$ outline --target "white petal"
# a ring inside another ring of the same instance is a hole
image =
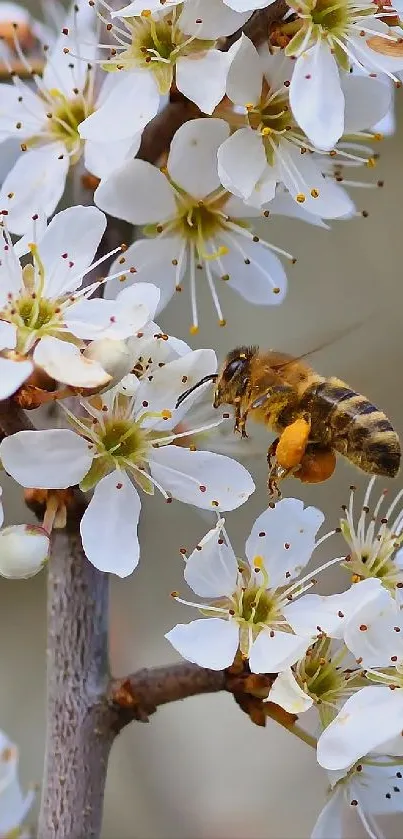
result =
[[[40,571],[48,558],[49,546],[49,536],[43,528],[32,525],[14,525],[0,530],[0,575],[12,579],[24,579],[32,577]]]
[[[142,70],[114,74],[116,81],[114,85],[110,83],[108,78],[108,94],[96,110],[80,124],[79,131],[82,138],[103,143],[115,142],[127,138],[132,138],[138,133],[142,131],[147,124],[157,113],[160,99],[157,87],[152,73]]]
[[[17,339],[17,329],[15,325],[7,322],[0,320],[0,351],[7,349],[13,349],[16,347]]]
[[[217,171],[217,153],[221,143],[229,136],[229,128],[227,123],[220,119],[195,119],[187,122],[176,132],[171,144],[167,166],[171,178],[183,189],[193,197],[201,199],[221,186]]]
[[[303,502],[293,498],[284,498],[273,507],[266,510],[256,519],[246,543],[245,550],[248,560],[252,567],[256,556],[263,557],[265,567],[269,575],[270,588],[276,588],[284,585],[294,577],[298,576],[300,572],[308,562],[314,549],[316,534],[324,520],[324,516],[321,511],[313,507],[304,508]]]
[[[270,0],[269,4],[266,0],[224,0],[229,7],[236,11],[241,13],[245,11],[253,11],[257,9],[263,8],[270,5],[275,0]]]
[[[47,120],[45,102],[32,90],[26,85],[0,84],[0,141],[13,136],[18,136],[20,142],[27,137],[40,133]],[[17,123],[21,124],[21,128],[16,128]]]
[[[252,673],[277,673],[288,668],[304,655],[306,651],[312,642],[308,639],[299,637],[286,632],[278,631],[273,631],[273,635],[266,630],[261,630],[253,644],[249,654],[249,665]]]
[[[89,76],[87,64],[95,58],[97,38],[95,30],[96,24],[96,19],[93,13],[93,25],[89,26],[89,19],[79,15],[73,16],[73,9],[68,14],[64,29],[68,30],[69,35],[60,34],[48,55],[43,74],[44,87],[48,90],[60,90],[68,99],[73,97],[75,88],[82,92]],[[85,43],[85,47],[81,46],[80,42]]]
[[[111,215],[125,220],[132,224],[145,224],[163,221],[176,214],[176,205],[173,190],[167,179],[158,168],[144,161],[135,159],[126,163],[112,174],[108,179],[100,184],[94,194],[95,203]]]
[[[186,258],[182,259],[179,265],[183,243],[180,238],[167,236],[166,238],[152,239],[140,239],[134,242],[123,255],[118,257],[111,267],[109,274],[113,275],[121,271],[120,277],[107,283],[105,289],[106,296],[115,299],[117,293],[126,287],[138,281],[142,283],[151,282],[160,289],[160,299],[157,312],[161,311],[167,304],[175,291],[175,286],[181,282],[186,268]]]
[[[343,817],[344,795],[344,790],[339,785],[331,794],[329,799],[320,813],[314,827],[311,835],[311,839],[339,839],[344,839],[344,826]]]
[[[291,198],[290,194],[284,190],[277,190],[276,194],[268,207],[270,215],[279,215],[297,219],[324,229],[330,229],[328,225],[318,216],[304,209],[303,205],[299,204]]]
[[[239,14],[232,10],[220,0],[188,0],[183,6],[181,14],[178,22],[181,31],[195,35],[201,39],[214,40],[226,35],[230,35],[242,27],[251,15],[250,11]],[[198,23],[195,21],[202,21]]]
[[[396,659],[400,661],[403,657],[403,616],[396,602],[386,589],[381,586],[379,592],[362,604],[361,608],[356,609],[346,624],[344,631],[344,638],[346,645],[356,658],[362,659],[363,667],[390,667]]]
[[[278,305],[282,303],[287,291],[287,277],[281,262],[278,257],[265,247],[234,232],[230,232],[219,237],[219,242],[229,251],[220,258],[220,265],[213,262],[212,267],[215,272],[230,276],[226,283],[249,302],[258,305]],[[249,260],[246,264],[245,259]]]
[[[266,157],[263,144],[260,136],[250,128],[242,128],[229,137],[221,146],[218,152],[218,169],[220,180],[224,187],[235,194],[245,199],[249,197],[267,165]]]
[[[137,533],[141,504],[138,493],[124,471],[116,470],[102,479],[96,486],[93,497],[82,519],[80,528],[84,551],[89,560],[98,570],[115,574],[120,577],[126,577],[134,571],[139,561],[139,545]]]
[[[386,115],[392,104],[393,88],[383,81],[347,73],[342,79],[342,87],[345,98],[345,120],[344,133],[347,134],[373,127]]]
[[[272,201],[275,195],[277,183],[276,175],[276,171],[274,167],[267,165],[263,173],[257,181],[253,190],[247,199],[248,204],[260,209],[265,204]]]
[[[289,714],[300,714],[307,710],[312,706],[313,702],[312,698],[303,691],[298,684],[291,669],[289,668],[278,674],[268,696],[268,700],[278,705],[286,710]]]
[[[34,351],[34,362],[56,381],[76,387],[91,388],[107,384],[111,378],[105,371],[99,363],[84,356],[76,345],[51,337],[46,337],[40,340]]]
[[[125,18],[135,16],[140,16],[145,9],[145,0],[132,0],[134,1],[120,9],[111,13],[111,17],[114,18],[118,17]],[[147,0],[147,10],[154,12],[161,11],[161,4],[160,0]],[[183,0],[167,0],[164,4],[164,10],[177,6]]]
[[[279,144],[278,163],[279,180],[282,180],[295,201],[298,195],[304,195],[303,208],[323,218],[330,218],[349,217],[355,213],[355,206],[346,191],[328,179],[324,179],[318,164],[310,155],[306,154],[301,155],[298,149],[288,141],[284,140]],[[314,198],[311,192],[316,190],[318,194]]]
[[[135,293],[133,294],[134,302],[130,303],[130,297],[125,300],[105,300],[101,298],[95,298],[88,300],[83,300],[69,307],[66,312],[65,321],[68,330],[76,337],[87,340],[92,340],[105,337],[116,339],[124,339],[132,336],[150,320],[150,312],[145,304],[137,302]],[[153,289],[159,300],[159,290],[150,284],[150,296]]]
[[[229,64],[228,53],[213,49],[185,57],[180,57],[176,64],[176,86],[188,99],[196,104],[204,114],[212,114],[214,109],[225,95],[227,75]],[[200,78],[203,78],[203,85],[200,84]]]
[[[239,635],[237,625],[230,621],[225,621],[218,618],[207,618],[194,621],[188,624],[178,624],[169,632],[165,636],[175,649],[186,659],[203,667],[215,670],[220,670],[230,666],[233,662],[238,646]]]
[[[22,288],[22,272],[19,260],[16,255],[14,247],[11,246],[9,237],[5,238],[4,231],[0,229],[0,308],[7,304],[9,294],[17,296]],[[4,340],[9,342],[11,334],[11,325],[2,326],[2,330],[7,329]],[[15,344],[10,345],[1,339],[2,348],[14,348]]]
[[[47,297],[57,297],[75,289],[81,284],[80,273],[90,266],[106,227],[106,216],[94,206],[74,206],[62,211],[54,216],[38,244],[39,254],[43,264],[45,273],[45,292]]]
[[[344,95],[342,90],[337,62],[331,52],[327,41],[319,39],[313,47],[306,51],[296,60],[289,90],[290,94],[290,103],[295,119],[313,144],[321,149],[328,150],[332,149],[343,133],[344,125]]]
[[[16,361],[7,359],[0,357],[0,400],[6,399],[16,392],[26,379],[30,376],[33,371],[34,367],[31,361]]]
[[[335,770],[348,768],[359,759],[388,739],[393,737],[403,729],[403,696],[401,690],[391,691],[389,687],[383,686],[370,686],[362,689],[349,698],[333,722],[327,727],[318,740],[317,757],[319,764],[327,769]]]
[[[203,509],[209,509],[216,512],[235,509],[245,502],[255,489],[251,476],[242,465],[226,456],[204,451],[191,451],[174,445],[154,449],[150,463],[151,474],[175,498]]]
[[[132,321],[132,334],[145,325],[146,321],[153,320],[159,305],[160,295],[160,291],[153,283],[137,282],[134,285],[123,288],[116,298],[116,302],[119,309],[126,309],[128,319]],[[139,320],[143,317],[142,324]],[[134,325],[138,321],[138,326]]]
[[[383,588],[379,579],[369,578],[351,586],[347,591],[339,594],[324,596],[313,594],[306,594],[285,608],[286,619],[297,634],[311,635],[319,631],[325,632],[329,637],[342,639],[346,623],[359,606],[377,594]]]
[[[221,597],[225,595],[230,596],[235,592],[238,570],[238,563],[231,546],[224,542],[220,525],[209,531],[196,548],[186,560],[184,575],[186,581],[193,591],[201,597],[210,598]]]
[[[0,193],[0,205],[8,212],[7,225],[11,232],[21,235],[25,233],[31,222],[32,216],[42,209],[48,217],[53,213],[64,191],[65,183],[69,166],[69,158],[64,147],[63,143],[53,143],[23,153],[4,181]]]
[[[28,487],[64,489],[77,484],[85,475],[92,463],[93,455],[89,449],[87,441],[80,437],[72,431],[61,429],[37,431],[22,431],[4,439],[0,445],[0,459],[5,469],[21,486]]]
[[[262,89],[263,73],[259,55],[255,47],[248,37],[242,35],[229,50],[229,54],[231,61],[231,65],[228,73],[227,84],[227,94],[234,104],[244,106],[258,103],[260,99]]]
[[[110,175],[112,171],[120,167],[126,159],[134,158],[139,150],[141,139],[141,132],[121,140],[106,142],[95,142],[88,139],[85,144],[84,157],[85,168],[97,177],[104,179]]]

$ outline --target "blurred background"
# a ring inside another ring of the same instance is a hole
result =
[[[300,355],[334,338],[334,344],[316,353],[311,362],[322,374],[339,376],[383,409],[403,436],[402,248],[403,136],[403,95],[397,91],[397,134],[378,145],[381,158],[371,177],[385,180],[383,189],[354,189],[358,209],[368,211],[368,216],[333,224],[330,232],[284,218],[271,219],[260,231],[267,239],[293,253],[299,261],[288,269],[289,294],[279,308],[253,308],[225,286],[221,296],[227,327],[218,328],[209,295],[201,277],[198,291],[201,315],[200,334],[191,340],[194,347],[214,347],[221,358],[235,344],[252,342]],[[257,728],[243,715],[229,695],[218,695],[190,699],[159,710],[148,725],[131,724],[115,743],[110,760],[102,839],[304,839],[309,836],[325,798],[327,783],[311,749],[269,720],[266,729]],[[159,496],[144,501],[140,532],[142,551],[140,566],[130,579],[111,581],[111,659],[114,673],[119,676],[141,667],[176,661],[177,656],[163,636],[175,623],[196,617],[193,611],[172,601],[168,593],[176,588],[186,597],[180,546],[193,547],[210,525],[195,509],[178,504],[166,505]],[[23,783],[41,780],[45,726],[46,573],[26,582],[0,581],[0,725],[20,746]],[[306,487],[288,480],[283,494],[294,494],[321,508],[327,514],[323,532],[338,524],[341,504],[348,500],[350,483],[364,487],[367,481],[345,463],[339,462],[335,476],[325,485]],[[256,492],[245,506],[226,517],[229,534],[239,556],[254,519],[266,507],[266,448],[270,439],[259,433],[260,455],[245,460],[257,483]],[[166,332],[188,339],[182,327],[189,322],[189,303],[185,289],[158,319]],[[11,523],[28,520],[19,488],[2,476],[7,520]],[[347,584],[346,576],[336,573],[324,575],[319,586],[323,593],[342,590]],[[315,563],[343,552],[341,537],[335,535],[315,558]],[[389,839],[402,835],[398,824],[388,830]],[[402,486],[403,477],[390,484],[391,495]],[[348,325],[362,323],[346,336],[339,338]],[[345,835],[360,836],[354,825]],[[38,4],[33,0],[27,4],[34,12]]]

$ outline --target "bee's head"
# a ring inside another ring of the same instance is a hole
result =
[[[221,367],[217,377],[214,395],[213,407],[217,408],[222,404],[233,404],[236,398],[242,395],[244,389],[245,379],[249,373],[251,360],[258,351],[258,347],[251,347],[241,346],[229,352],[224,361]]]

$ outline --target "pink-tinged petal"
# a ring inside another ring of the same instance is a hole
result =
[[[262,88],[263,74],[261,62],[257,51],[253,44],[247,36],[242,35],[229,50],[229,55],[231,62],[230,68],[228,74],[226,91],[228,96],[234,104],[244,106],[257,103],[260,99]]]
[[[229,62],[228,53],[214,49],[206,50],[206,52],[179,58],[176,64],[176,86],[188,99],[196,104],[203,113],[212,114],[214,109],[225,95]],[[203,84],[199,84],[202,76]]]
[[[89,140],[86,141],[84,151],[84,164],[86,169],[97,177],[103,179],[107,178],[115,169],[119,168],[126,159],[130,159],[135,157],[139,149],[141,140],[141,131],[136,134],[132,134],[130,137],[115,141],[108,142],[97,142]]]
[[[179,28],[186,33],[201,39],[214,40],[221,37],[230,35],[242,27],[252,14],[249,10],[241,14],[239,14],[231,9],[221,0],[188,0],[183,5],[181,14],[178,23]]]
[[[249,653],[249,664],[251,672],[256,673],[277,673],[288,668],[304,655],[313,640],[299,637],[282,631],[274,631],[270,632],[265,629],[262,629],[253,644]]]
[[[291,669],[291,667],[278,674],[268,696],[268,700],[278,705],[283,708],[289,713],[298,715],[309,709],[313,703],[313,699],[301,689],[297,682]]]
[[[52,337],[46,337],[41,339],[35,349],[33,358],[36,366],[40,367],[52,378],[56,381],[80,388],[92,388],[104,385],[111,381],[111,376],[106,372],[99,363],[83,355],[75,345]]]
[[[74,290],[81,285],[80,274],[91,264],[106,227],[106,216],[94,206],[73,206],[55,215],[38,243],[39,254],[44,268],[45,280],[44,294],[49,297],[56,297]]]
[[[231,546],[224,542],[220,523],[214,529],[210,530],[186,560],[184,576],[187,583],[198,596],[206,598],[215,598],[225,596],[231,596],[235,590],[238,572],[238,563]]]
[[[318,740],[317,757],[319,764],[325,768],[331,770],[345,769],[353,765],[357,760],[400,732],[403,728],[403,693],[401,689],[392,690],[385,686],[370,686],[362,689],[349,698],[333,722],[327,727]]]
[[[371,79],[365,76],[347,74],[342,77],[341,83],[345,99],[344,133],[348,134],[374,127],[379,121],[383,119],[393,105],[393,87],[384,80],[380,79]]]
[[[34,369],[34,366],[31,361],[16,361],[0,357],[0,400],[6,399],[16,392],[26,379],[30,376]]]
[[[165,238],[153,239],[140,239],[134,242],[124,254],[124,258],[120,255],[111,266],[110,275],[114,275],[121,271],[119,278],[108,282],[105,287],[105,296],[114,299],[121,290],[139,281],[143,283],[150,282],[160,289],[160,298],[156,313],[160,312],[168,303],[175,291],[175,286],[180,284],[185,272],[187,263],[186,250],[183,254],[183,243],[182,238],[171,236]]]
[[[256,519],[246,543],[245,550],[248,560],[252,567],[256,556],[262,557],[269,576],[269,582],[270,588],[276,588],[284,585],[297,576],[309,561],[315,546],[315,541],[317,533],[324,520],[324,516],[321,511],[313,507],[304,507],[303,502],[293,498],[284,498],[273,507],[266,510]]]
[[[19,235],[25,234],[27,229],[32,222],[32,216],[42,209],[48,217],[52,215],[63,194],[69,165],[69,158],[63,143],[57,142],[24,152],[19,158],[3,183],[0,194],[1,209],[8,211],[7,224],[10,231]]]
[[[229,137],[221,146],[218,152],[218,170],[220,181],[225,188],[239,197],[248,199],[267,166],[267,161],[261,137],[250,128],[242,128]]]
[[[312,832],[311,839],[340,839],[345,839],[343,813],[345,800],[344,797],[344,789],[340,786],[335,788],[327,802],[320,813]]]
[[[17,339],[17,330],[15,325],[7,322],[0,320],[0,351],[7,349],[13,349],[16,347]]]
[[[359,607],[369,599],[376,597],[380,591],[384,590],[380,580],[373,578],[369,578],[351,586],[347,591],[339,594],[324,596],[313,594],[305,595],[286,607],[285,612],[286,618],[296,634],[311,635],[319,631],[326,633],[329,637],[341,639],[346,628],[346,623]]]
[[[167,179],[158,168],[144,161],[135,159],[126,163],[112,174],[108,179],[100,184],[94,194],[94,200],[97,205],[111,215],[125,220],[134,225],[153,223],[165,220],[176,215],[176,206],[174,192]]]
[[[152,476],[176,499],[203,509],[207,509],[217,512],[236,509],[246,501],[256,488],[253,481],[246,469],[240,464],[226,456],[204,451],[191,451],[175,445],[169,445],[153,451],[150,466]]]
[[[4,528],[0,532],[0,575],[10,579],[26,579],[35,575],[41,570],[48,558],[49,548],[49,534],[40,526],[20,524]]]
[[[237,292],[250,303],[257,305],[278,305],[282,303],[287,291],[287,277],[280,259],[266,247],[247,239],[234,231],[217,237],[217,241],[226,248],[227,252],[220,259],[220,264],[212,262],[212,270],[220,276],[226,275],[230,278],[225,283]]]
[[[80,527],[83,547],[89,561],[100,571],[111,573],[123,578],[131,574],[135,569],[139,560],[139,544],[137,532],[141,503],[138,493],[125,473],[117,469],[102,479],[96,486],[93,497],[82,519]]]
[[[230,133],[227,123],[220,119],[195,119],[187,122],[177,131],[171,144],[167,166],[171,178],[183,189],[193,197],[202,199],[221,186],[217,170],[217,153],[221,143],[225,141]]]
[[[325,219],[330,218],[348,218],[355,214],[355,206],[346,191],[332,181],[323,177],[319,164],[308,154],[301,155],[299,149],[286,140],[282,140],[280,144],[280,150],[277,163],[278,177],[284,184],[289,191],[293,199],[302,204],[304,209]]]
[[[338,66],[326,39],[319,39],[315,45],[305,52],[296,60],[289,90],[290,94],[290,103],[295,119],[313,144],[320,149],[331,150],[344,132],[344,95],[342,90]]]
[[[116,73],[112,85],[107,77],[108,87],[108,92],[97,109],[79,125],[80,136],[84,139],[102,143],[109,143],[131,138],[143,130],[148,123],[157,113],[160,99],[157,87],[152,73],[141,70],[128,73]]]
[[[0,445],[0,459],[5,470],[23,487],[31,487],[55,489],[64,489],[77,484],[84,476],[89,469],[93,459],[93,452],[89,449],[88,442],[70,430],[57,429],[38,431],[22,431],[4,439]]]
[[[165,635],[167,639],[183,658],[199,665],[214,670],[220,670],[229,667],[233,662],[238,648],[239,636],[238,628],[235,623],[217,618],[206,618],[193,621],[188,624],[178,624],[169,632]]]

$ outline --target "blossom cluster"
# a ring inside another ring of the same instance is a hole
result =
[[[10,77],[0,85],[0,152],[11,145],[13,159],[0,185],[0,409],[9,411],[58,406],[43,425],[41,413],[23,429],[0,439],[0,465],[25,491],[25,498],[44,509],[41,525],[4,525],[0,503],[0,576],[27,579],[49,562],[52,529],[64,527],[77,486],[88,501],[80,526],[83,551],[98,570],[126,578],[136,569],[140,556],[138,529],[142,498],[158,490],[175,511],[178,501],[206,512],[215,523],[190,554],[182,548],[185,581],[201,601],[176,600],[199,609],[200,619],[173,627],[165,637],[184,658],[210,669],[224,670],[240,660],[251,674],[271,674],[272,685],[265,698],[291,714],[315,713],[317,740],[301,730],[299,734],[316,748],[318,762],[328,772],[331,795],[314,828],[314,839],[341,837],[345,806],[354,807],[370,839],[382,836],[374,817],[401,809],[403,702],[403,596],[403,519],[399,494],[384,513],[382,496],[370,514],[371,482],[357,523],[352,497],[337,530],[317,538],[325,516],[296,498],[285,498],[264,510],[253,525],[241,558],[232,549],[223,515],[245,504],[256,488],[250,473],[234,456],[233,420],[227,411],[213,410],[209,384],[219,365],[213,348],[193,350],[183,339],[166,334],[159,322],[162,311],[188,281],[191,337],[199,330],[198,287],[207,284],[220,327],[227,323],[218,288],[226,284],[251,305],[276,306],[284,301],[288,282],[284,264],[296,258],[260,234],[275,215],[302,220],[315,228],[328,228],[331,220],[351,220],[360,214],[346,187],[363,185],[345,173],[375,166],[379,126],[393,123],[393,89],[403,72],[401,0],[298,0],[268,26],[263,39],[254,37],[253,21],[271,10],[266,0],[136,0],[121,8],[102,0],[78,0],[65,15],[56,2],[44,24],[34,20],[16,3],[0,3],[0,63]],[[0,732],[0,835],[19,830],[32,801],[19,791],[16,748]],[[333,564],[347,569],[350,585],[344,592],[325,596],[310,592],[320,574]],[[305,570],[316,547],[341,533],[349,547],[315,571]],[[155,136],[174,113],[175,131],[155,156],[143,152],[151,131]],[[109,243],[110,230],[133,228],[133,243]]]

